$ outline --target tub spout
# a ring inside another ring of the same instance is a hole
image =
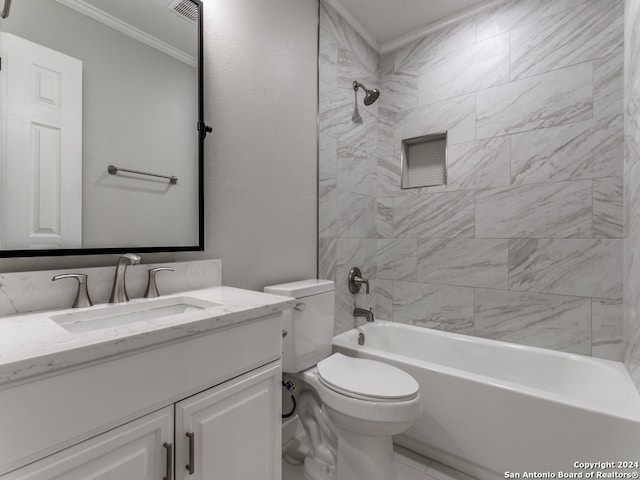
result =
[[[353,312],[353,316],[356,317],[365,317],[368,323],[369,322],[373,322],[374,320],[374,315],[371,308],[368,310],[360,308],[355,308]]]

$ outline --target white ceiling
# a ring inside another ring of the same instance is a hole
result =
[[[149,0],[143,1],[121,0],[56,0],[59,2],[106,25],[177,58],[195,66],[195,58],[197,51],[197,26],[176,13],[169,7],[175,3],[171,0]]]
[[[434,30],[445,25],[453,20],[467,17],[507,1],[508,0],[327,0],[346,20],[350,22],[369,43],[373,43],[373,47],[382,52],[389,51],[424,34],[425,30]]]

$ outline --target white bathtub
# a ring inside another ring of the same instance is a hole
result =
[[[582,465],[592,462],[622,462],[640,462],[640,397],[621,363],[388,322],[376,321],[334,337],[334,350],[353,356],[380,360],[396,366],[413,375],[420,384],[424,413],[411,430],[395,439],[397,443],[481,479],[510,478],[562,478],[559,472],[582,472],[581,478],[590,478],[588,472],[595,472],[593,478],[608,478],[599,474],[614,472],[608,465]],[[634,463],[630,468],[619,468],[620,472],[632,473],[640,471]],[[359,346],[357,340],[360,331],[365,335],[365,345]],[[539,477],[524,476],[524,472],[543,475]]]

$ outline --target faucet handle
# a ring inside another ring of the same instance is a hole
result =
[[[349,289],[352,294],[355,294],[361,291],[360,290],[363,283],[365,286],[365,293],[368,294],[370,293],[369,288],[369,280],[362,278],[361,270],[357,267],[353,267],[349,272],[348,283]]]
[[[75,278],[78,282],[78,288],[75,300],[71,308],[80,308],[89,307],[93,305],[88,293],[87,286],[87,274],[60,274],[53,277],[51,281],[56,281],[60,279],[71,278]]]
[[[174,269],[169,267],[157,267],[148,270],[148,282],[146,290],[144,294],[144,298],[154,298],[160,296],[160,295],[157,289],[156,280],[155,278],[158,271],[174,271]]]

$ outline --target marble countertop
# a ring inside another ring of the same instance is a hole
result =
[[[234,325],[266,315],[278,313],[294,306],[295,299],[223,286],[177,293],[158,298],[188,297],[207,302],[213,302],[219,305],[178,314],[85,332],[70,332],[50,318],[54,316],[61,317],[71,313],[112,308],[111,304],[103,304],[83,309],[70,309],[31,313],[0,318],[0,385],[106,358],[203,333]],[[149,301],[144,299],[133,299],[126,306]]]

